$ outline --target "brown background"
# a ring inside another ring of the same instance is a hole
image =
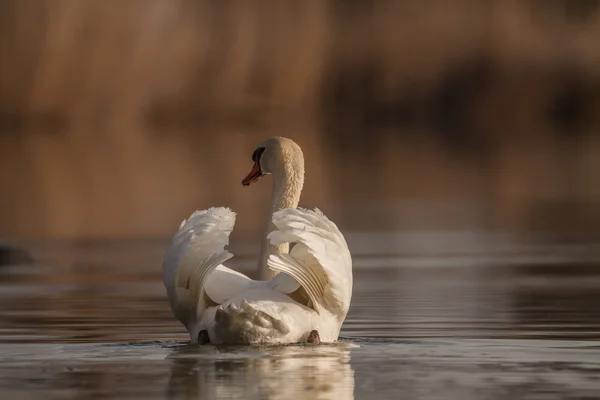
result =
[[[169,235],[193,209],[225,204],[239,213],[237,231],[250,234],[261,228],[270,187],[268,181],[243,189],[239,181],[249,171],[253,149],[264,139],[277,134],[293,138],[303,147],[307,163],[307,181],[301,205],[318,206],[345,229],[398,229],[479,227],[518,230],[540,229],[590,235],[600,228],[600,44],[600,2],[595,0],[399,1],[326,1],[1,0],[0,13],[0,237],[46,237],[77,238]]]

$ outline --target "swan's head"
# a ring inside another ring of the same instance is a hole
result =
[[[258,181],[262,177],[269,174],[276,175],[281,172],[289,174],[300,174],[302,177],[304,173],[304,160],[302,151],[298,145],[290,139],[279,137],[274,137],[266,140],[256,148],[252,155],[253,167],[246,177],[242,181],[242,185],[247,186]]]

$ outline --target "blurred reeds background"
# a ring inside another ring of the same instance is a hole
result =
[[[170,235],[191,211],[215,205],[229,206],[239,213],[235,232],[248,235],[261,231],[271,185],[265,180],[247,189],[239,183],[251,167],[251,153],[262,140],[273,135],[291,137],[303,147],[307,165],[306,187],[300,205],[320,208],[345,229],[376,230],[427,229],[492,229],[557,231],[569,236],[596,237],[600,229],[600,3],[596,0],[222,1],[162,0],[0,0],[0,237],[95,238]]]

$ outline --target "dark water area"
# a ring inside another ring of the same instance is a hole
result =
[[[501,235],[479,232],[476,246],[467,234],[423,233],[419,234],[350,232],[346,235],[354,255],[354,298],[339,343],[315,346],[188,346],[184,329],[172,318],[161,281],[161,258],[165,240],[20,243],[34,261],[2,265],[0,275],[0,399],[82,399],[89,398],[134,399],[190,398],[257,399],[447,398],[542,399],[594,398],[600,391],[600,247],[593,243],[518,242]],[[233,244],[233,267],[251,273],[254,262],[254,242]]]

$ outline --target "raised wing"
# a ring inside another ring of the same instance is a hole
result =
[[[199,316],[207,306],[214,303],[220,304],[232,295],[238,293],[251,284],[251,280],[242,274],[220,265],[234,255],[224,248],[229,244],[229,236],[234,228],[236,214],[227,208],[219,207],[195,212],[186,220],[182,222],[178,230],[172,239],[164,258],[163,267],[163,278],[173,313],[181,321],[186,324],[188,319]]]
[[[268,237],[273,245],[288,242],[294,244],[289,254],[273,255],[269,257],[268,264],[271,269],[288,274],[299,282],[306,291],[312,302],[315,309],[319,313],[326,310],[344,318],[349,308],[351,298],[353,281],[351,256],[345,240],[336,225],[332,222],[318,209],[313,210],[299,209],[286,209],[276,212],[273,217],[273,222],[276,228]]]

